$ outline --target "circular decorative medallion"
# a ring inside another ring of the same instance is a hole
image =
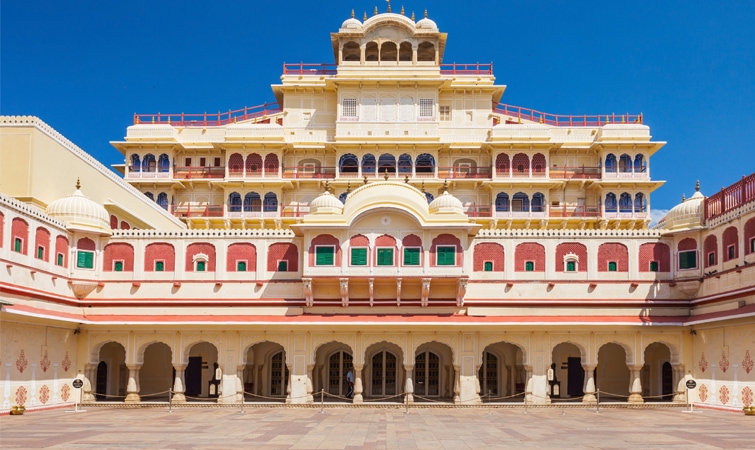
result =
[[[391,221],[390,217],[383,217],[381,220],[382,224],[386,226],[390,225]]]

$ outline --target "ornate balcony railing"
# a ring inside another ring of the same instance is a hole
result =
[[[514,122],[508,121],[506,123],[517,123],[521,120],[556,126],[571,126],[598,127],[609,124],[623,124],[632,123],[643,124],[643,114],[620,114],[592,115],[564,115],[547,113],[528,108],[504,104],[499,103],[493,107],[493,112],[514,118]]]
[[[583,166],[579,167],[559,166],[550,167],[550,177],[556,179],[600,179],[601,175],[601,167],[589,167]]]
[[[224,217],[224,205],[187,205],[171,206],[171,212],[174,216],[186,218],[201,217]]]
[[[322,167],[300,166],[288,166],[290,167],[283,166],[283,178],[306,179],[335,179],[336,169],[335,167]]]
[[[176,166],[174,169],[174,179],[216,179],[225,177],[225,167],[213,166],[212,167],[206,166],[205,167],[199,166]]]
[[[260,105],[224,112],[212,113],[190,114],[181,113],[179,114],[167,114],[163,113],[149,114],[134,114],[134,124],[165,124],[188,127],[195,126],[219,126],[262,117],[272,114],[277,113],[281,111],[277,103],[273,102]]]
[[[705,199],[704,204],[704,213],[706,221],[713,219],[750,202],[755,201],[755,172],[747,176],[743,177],[740,181],[727,187]]]

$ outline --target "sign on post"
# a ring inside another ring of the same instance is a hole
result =
[[[75,406],[74,410],[68,410],[65,412],[75,412],[73,413],[81,412],[85,412],[85,410],[83,410],[79,409],[79,402],[81,398],[81,393],[80,391],[76,397]],[[76,389],[80,389],[82,388],[84,384],[82,379],[77,378],[72,381],[72,386]]]

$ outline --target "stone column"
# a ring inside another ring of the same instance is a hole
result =
[[[247,365],[243,364],[239,364],[241,365],[237,365],[236,378],[236,395],[237,399],[236,403],[244,403],[244,371]]]
[[[584,392],[583,403],[597,403],[595,392],[594,372],[596,365],[587,364],[583,364],[583,369],[585,373],[584,388]]]
[[[525,395],[524,399],[527,404],[532,404],[534,399],[533,396],[533,370],[531,365],[526,365],[528,366],[524,366],[525,372]]]
[[[687,392],[685,376],[685,370],[683,364],[673,364],[672,368],[674,392],[673,401],[675,403],[683,403],[683,404],[687,402]]]
[[[185,375],[186,364],[177,364],[173,366],[175,373],[175,377],[173,385],[173,396],[172,403],[186,403],[185,390],[185,383],[184,379]]]
[[[127,386],[127,395],[125,399],[125,403],[139,403],[141,400],[139,393],[140,389],[138,383],[140,364],[128,364],[127,367],[129,371]]]
[[[460,389],[460,381],[461,369],[460,365],[453,365],[453,377],[454,381],[453,390],[454,394],[453,398],[454,404],[461,404]]]
[[[630,369],[630,379],[629,394],[628,403],[644,403],[644,400],[642,396],[642,388],[640,374],[643,366],[632,366]]]
[[[314,403],[313,390],[313,373],[314,365],[309,364],[311,365],[307,365],[307,369],[306,392],[307,396],[306,403]]]
[[[93,402],[97,400],[93,392],[92,384],[91,380],[96,380],[96,370],[97,366],[92,364],[85,364],[83,375],[83,382],[82,397],[81,402]],[[104,392],[100,394],[106,394]]]
[[[406,375],[405,382],[405,386],[404,390],[406,394],[406,401],[411,404],[413,401],[413,371],[414,365],[406,365],[405,363],[404,368]]]
[[[354,386],[352,403],[356,404],[363,403],[363,390],[362,375],[363,365],[353,365],[354,373]]]

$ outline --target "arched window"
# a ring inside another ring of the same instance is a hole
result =
[[[412,174],[412,157],[408,154],[403,154],[399,156],[398,167],[399,173],[404,174]]]
[[[497,194],[495,204],[495,210],[499,212],[508,212],[510,207],[509,202],[509,197],[507,193],[502,192]]]
[[[625,192],[621,194],[619,201],[619,212],[624,213],[632,213],[632,199],[629,193]]]
[[[638,193],[635,195],[634,206],[634,211],[637,212],[646,212],[646,203],[645,198],[643,193]]]
[[[156,163],[154,155],[150,154],[146,154],[142,162],[142,171],[145,172],[155,172],[156,170]]]
[[[262,206],[262,211],[267,212],[278,212],[278,196],[273,192],[268,192],[265,196],[265,200]]]
[[[236,192],[232,192],[229,196],[228,204],[229,212],[240,212],[242,207],[241,198],[240,194]]]
[[[546,161],[544,155],[540,153],[536,153],[532,159],[532,170],[533,174],[538,174],[545,175]]]
[[[168,205],[169,205],[168,201],[168,197],[167,193],[163,192],[162,192],[158,194],[157,201],[158,205],[162,207],[163,209],[168,210]]]
[[[644,173],[646,168],[645,165],[644,157],[642,154],[638,154],[635,156],[634,163],[634,172],[637,173]]]
[[[145,194],[144,195],[151,200],[154,201],[154,197],[153,193],[149,192],[145,192]]]
[[[234,153],[229,157],[228,166],[228,170],[230,174],[242,174],[244,169],[244,161],[242,156],[238,153]]]
[[[608,173],[615,173],[616,171],[617,164],[616,157],[615,155],[611,153],[606,156],[605,167],[605,172]]]
[[[358,43],[353,41],[348,41],[343,47],[342,51],[342,55],[343,61],[360,61],[360,48]]]
[[[378,44],[375,42],[367,42],[365,49],[365,61],[379,61],[379,56]]]
[[[434,174],[434,158],[431,154],[424,153],[416,157],[415,164],[415,174],[425,173],[430,174]]]
[[[417,61],[435,61],[435,49],[434,45],[430,42],[423,42],[419,44],[417,52]]]
[[[259,195],[255,192],[250,192],[245,195],[243,204],[243,208],[245,212],[261,212],[261,199]]]
[[[517,212],[529,212],[529,198],[526,193],[519,192],[513,195],[512,202],[512,211]]]
[[[256,153],[251,153],[253,154],[248,155],[246,161],[246,176],[259,176],[262,171],[262,160],[260,155]]]
[[[606,194],[605,203],[605,212],[610,212],[614,213],[617,212],[617,202],[616,195],[613,193],[608,193]]]
[[[349,153],[341,156],[339,163],[339,170],[341,174],[357,174],[359,169],[358,166],[359,166],[358,159],[354,154]]]
[[[619,171],[623,173],[631,172],[632,170],[632,161],[631,157],[627,154],[623,154],[620,156],[619,163]]]
[[[538,192],[533,195],[532,200],[531,206],[532,212],[544,212],[544,205],[545,201],[544,196],[543,194]]]
[[[381,47],[380,52],[380,62],[396,62],[398,59],[398,51],[397,47],[395,43],[390,41],[388,42],[384,42]]]
[[[378,173],[382,175],[384,173],[396,173],[396,161],[394,156],[390,154],[385,153],[380,156],[378,160]]]
[[[476,177],[477,171],[477,164],[475,160],[468,158],[462,158],[454,161],[454,176],[457,178],[472,178]]]
[[[513,172],[515,176],[529,176],[529,159],[527,155],[523,153],[519,153],[513,156]]]
[[[497,174],[502,175],[508,175],[511,164],[509,161],[509,156],[505,153],[500,153],[495,159],[495,170]]]
[[[131,166],[130,171],[135,172],[140,172],[141,170],[140,157],[136,154],[132,154],[131,159]]]
[[[412,52],[413,54],[412,45],[410,42],[401,42],[399,50],[399,61],[405,61],[412,62]]]
[[[164,153],[160,155],[158,163],[159,171],[165,173],[165,172],[169,172],[170,166],[170,159],[168,155]]]
[[[370,154],[365,154],[362,158],[362,175],[374,175],[376,168],[376,161],[374,155]]]
[[[264,165],[266,173],[266,176],[277,175],[279,167],[279,162],[278,155],[273,153],[266,154]]]

